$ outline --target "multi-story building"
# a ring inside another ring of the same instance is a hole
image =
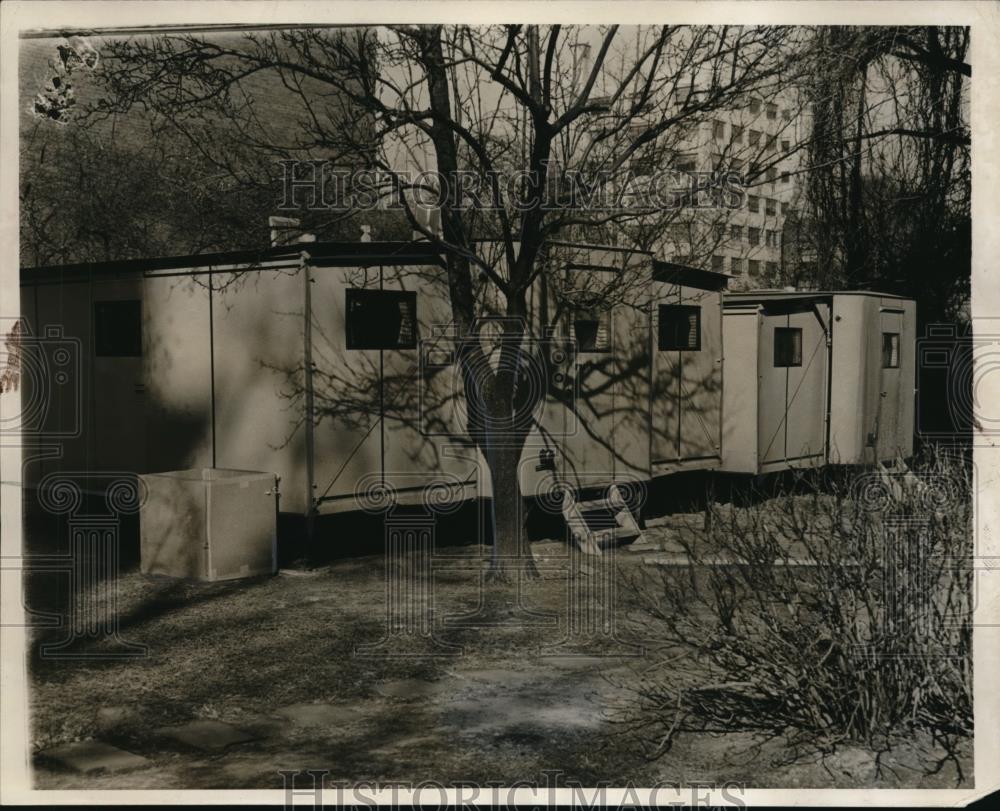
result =
[[[727,172],[738,174],[744,192],[737,207],[727,207],[737,199],[732,193],[722,196],[728,203],[720,203],[709,208],[692,208],[681,211],[668,229],[659,251],[676,261],[732,274],[731,289],[755,289],[778,286],[789,276],[789,263],[801,261],[800,250],[786,250],[790,226],[798,221],[803,193],[802,161],[805,119],[798,101],[791,97],[768,99],[750,96],[734,107],[713,112],[711,118],[692,129],[675,156],[673,168],[680,171]]]

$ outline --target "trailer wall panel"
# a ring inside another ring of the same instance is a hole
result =
[[[165,273],[146,275],[143,287],[143,305],[144,383],[146,395],[146,430],[147,464],[145,472],[151,473],[212,466],[212,364],[209,301],[209,277],[207,273],[175,275]]]
[[[213,277],[211,346],[214,356],[215,442],[214,468],[270,471],[280,476],[281,511],[304,513],[309,506],[305,448],[304,307],[305,272],[300,266],[280,269],[248,270],[236,276],[218,275]]]
[[[761,319],[760,308],[756,304],[725,310],[723,320],[723,364],[725,379],[722,410],[722,471],[736,473],[756,473],[759,469],[758,422],[759,384],[758,362],[760,355]]]

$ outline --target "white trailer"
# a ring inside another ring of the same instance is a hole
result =
[[[912,456],[914,427],[916,314],[915,301],[891,295],[869,292],[813,292],[761,291],[727,294],[725,302],[724,351],[727,372],[724,398],[723,471],[755,474],[800,467],[814,467],[830,464],[871,464]]]
[[[48,403],[37,439],[59,447],[59,453],[28,464],[25,481],[37,483],[47,472],[123,471],[145,473],[202,468],[272,471],[281,477],[281,511],[305,515],[355,510],[365,482],[386,482],[403,498],[438,480],[450,484],[449,498],[489,496],[486,468],[464,427],[467,407],[454,355],[451,311],[443,259],[427,242],[364,243],[301,243],[254,251],[22,270],[22,310],[29,332],[38,337],[57,326],[79,352],[68,397]],[[522,489],[530,496],[542,480],[553,477],[581,489],[690,469],[718,467],[722,461],[722,298],[727,276],[657,261],[644,252],[611,247],[560,244],[549,251],[554,270],[540,277],[527,297],[534,356],[546,361],[527,370],[542,394],[522,460]]]

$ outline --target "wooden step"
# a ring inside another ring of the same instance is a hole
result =
[[[601,555],[603,549],[640,537],[642,532],[617,486],[609,487],[608,498],[578,502],[570,487],[562,487],[563,499],[562,510],[566,524],[573,539],[586,554]]]
[[[585,512],[593,510],[604,509],[609,509],[609,503],[608,499],[597,499],[599,500],[582,501],[576,502],[580,510]]]

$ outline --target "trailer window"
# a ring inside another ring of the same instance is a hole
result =
[[[899,368],[899,333],[882,333],[882,368]]]
[[[802,365],[802,328],[776,328],[774,335],[774,367],[797,367]]]
[[[95,355],[99,357],[140,357],[142,353],[142,324],[140,300],[119,300],[117,301],[99,301],[94,303]]]
[[[602,353],[611,351],[610,334],[610,312],[596,314],[583,312],[574,316],[573,325],[573,334],[578,353]]]
[[[416,304],[416,293],[411,291],[394,291],[350,289],[346,289],[346,337],[348,349],[363,350],[412,349],[416,347],[417,331]]]
[[[700,351],[700,320],[701,310],[700,306],[682,305],[664,305],[660,304],[658,315],[658,349],[665,351]]]

